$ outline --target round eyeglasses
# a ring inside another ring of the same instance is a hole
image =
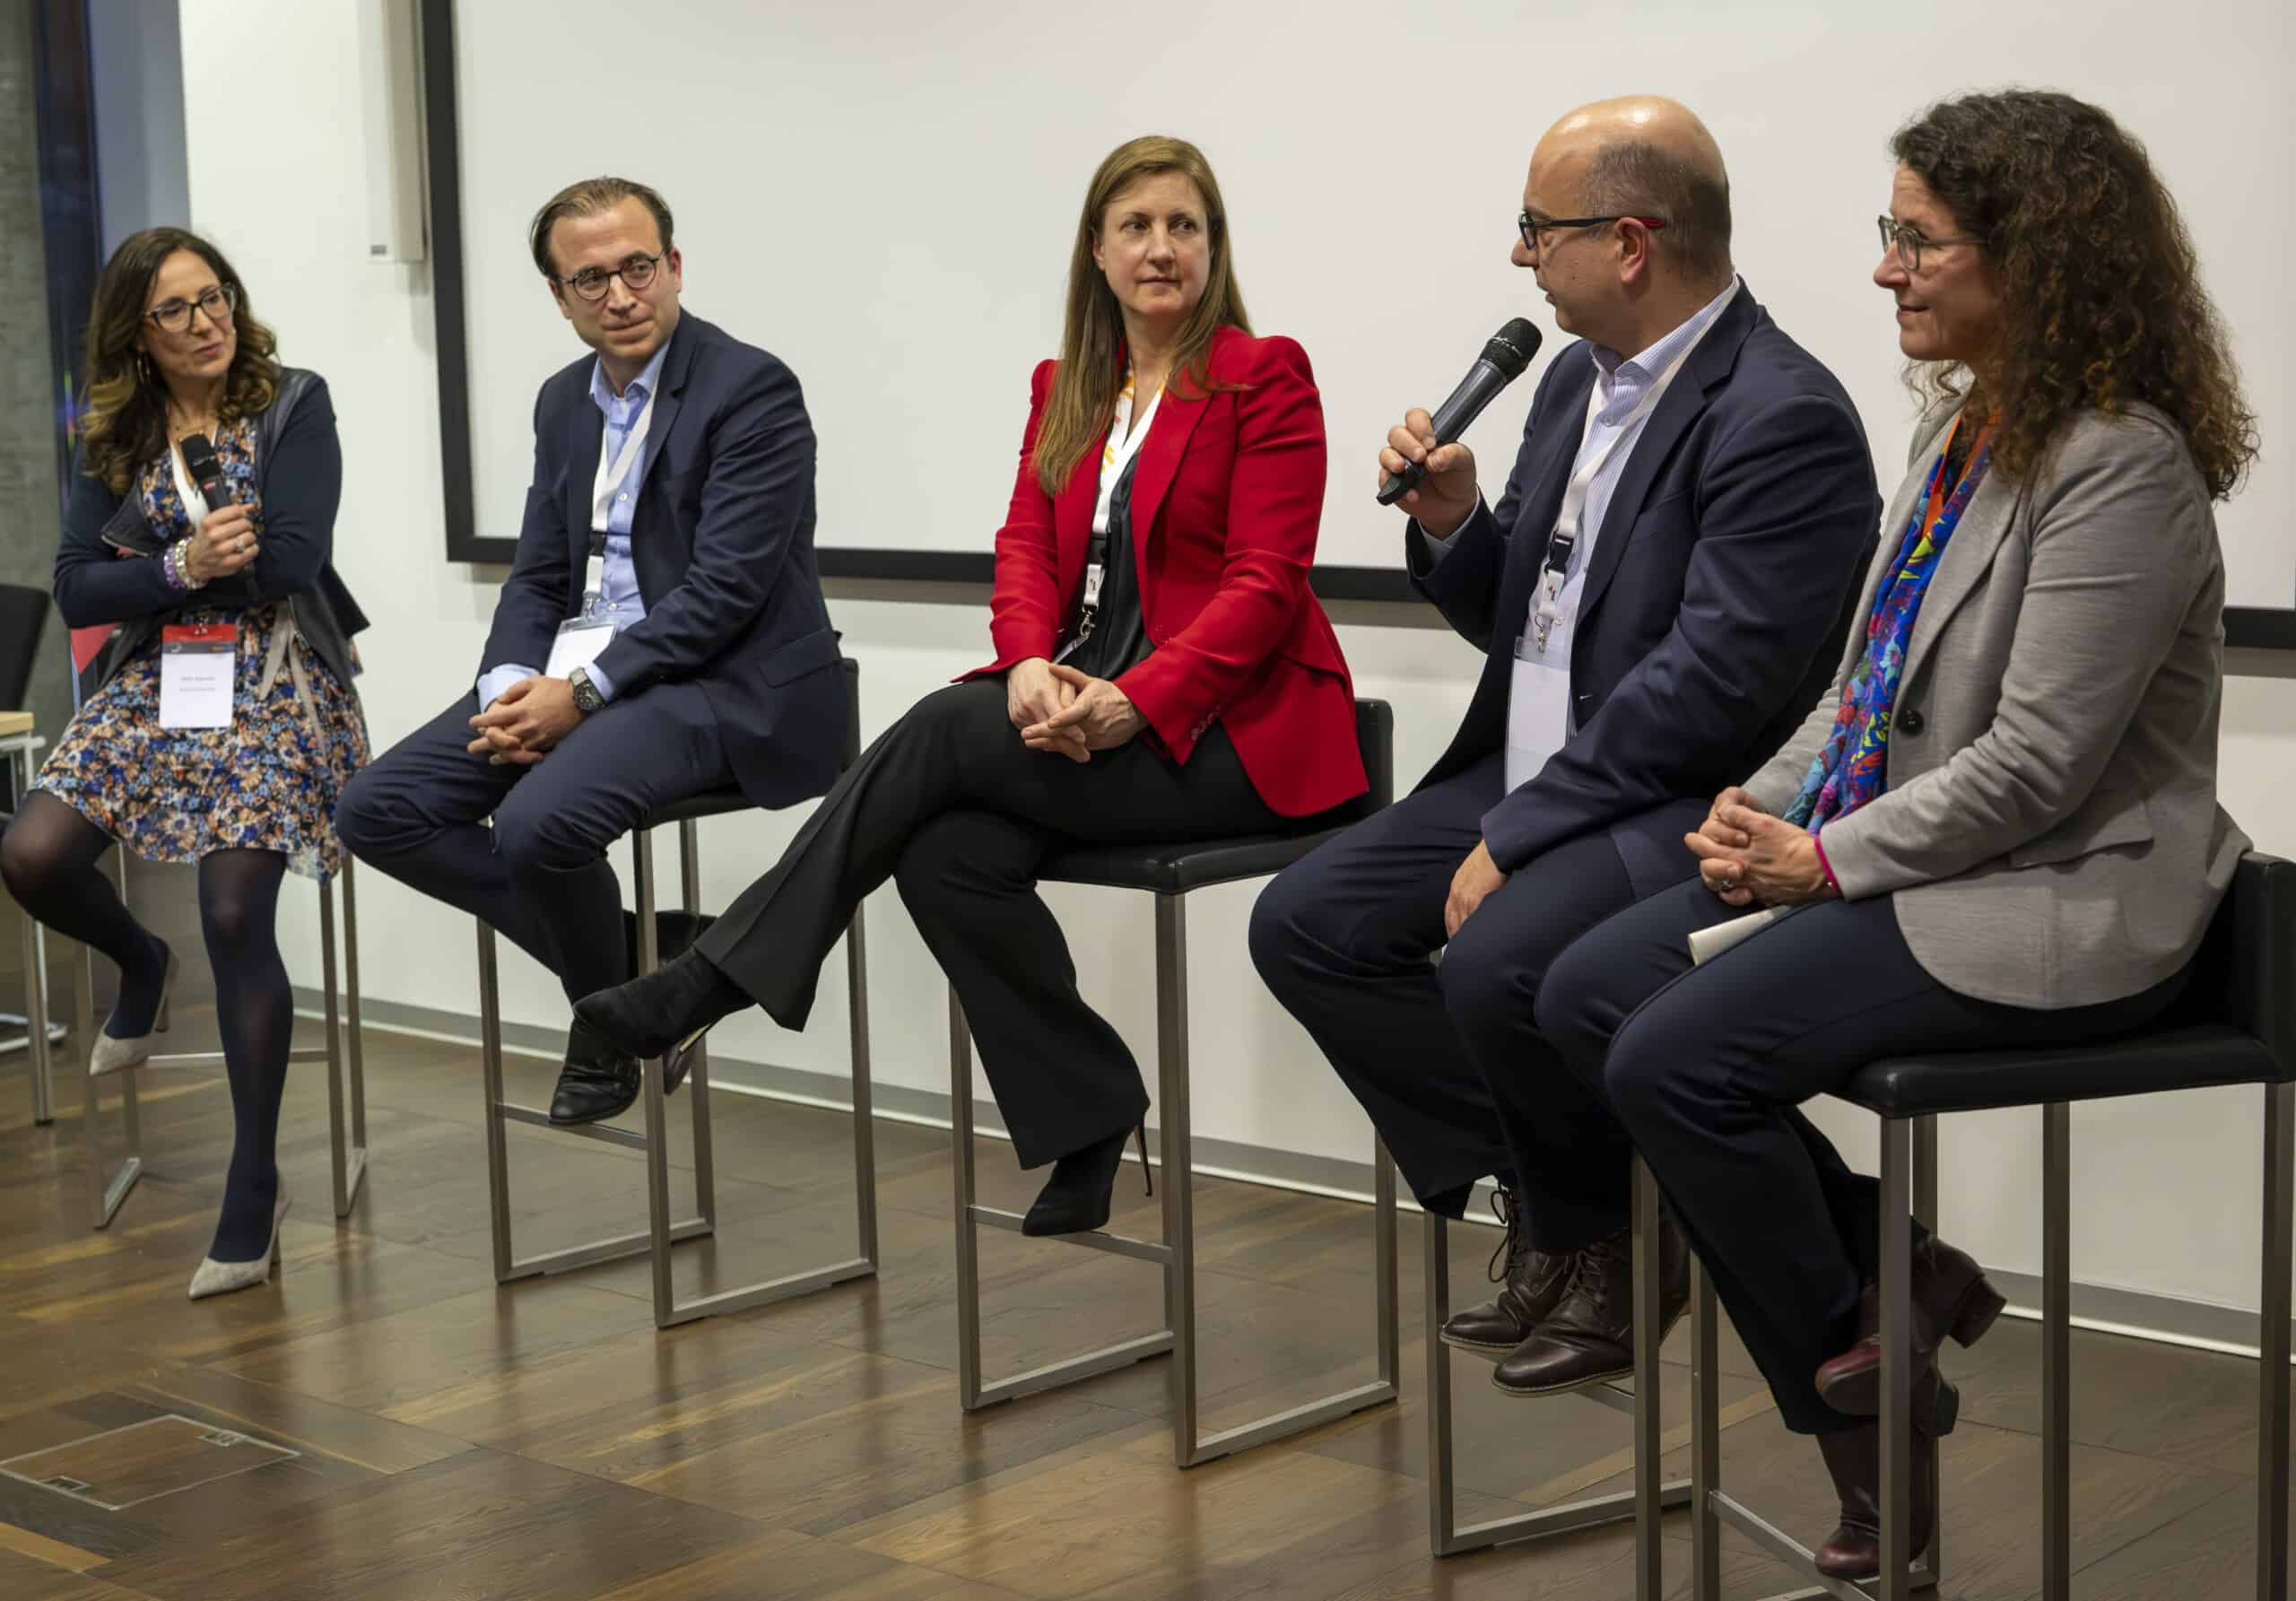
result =
[[[650,255],[632,255],[613,269],[591,266],[560,280],[584,301],[595,303],[605,299],[611,279],[619,276],[626,288],[634,292],[642,291],[649,286],[665,253]]]

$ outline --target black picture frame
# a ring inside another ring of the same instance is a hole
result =
[[[481,534],[476,526],[469,423],[469,379],[454,25],[456,0],[422,0],[421,11],[430,207],[430,240],[434,301],[447,556],[454,562],[507,565],[516,553],[516,535]],[[987,553],[817,545],[818,568],[824,579],[902,583],[991,585],[995,558]],[[1400,569],[1318,564],[1310,576],[1315,593],[1328,601],[1423,605]],[[2296,651],[2296,605],[2287,608],[2227,607],[2225,614],[2228,643],[2236,648]]]

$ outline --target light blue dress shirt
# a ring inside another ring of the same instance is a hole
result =
[[[631,532],[636,501],[650,461],[652,442],[650,430],[609,507],[598,614],[624,630],[642,620],[647,613],[632,559]],[[666,342],[620,397],[614,395],[600,363],[594,363],[589,394],[604,416],[603,450],[609,464],[618,458],[649,398],[655,392],[668,348]],[[476,687],[479,704],[484,708],[513,683],[537,674],[540,669],[520,664],[506,664],[484,673]],[[608,676],[595,661],[587,668],[587,677],[604,700],[613,700],[615,691]]]
[[[1596,389],[1598,408],[1573,460],[1573,471],[1615,439],[1616,444],[1590,483],[1581,517],[1580,535],[1570,553],[1565,583],[1556,600],[1560,621],[1573,627],[1593,548],[1601,535],[1612,497],[1654,408],[1638,416],[1635,410],[1669,366],[1704,335],[1736,295],[1743,281],[1735,276],[1727,288],[1677,327],[1631,359],[1602,345],[1593,345],[1590,352],[1597,369]],[[1439,561],[1450,549],[1457,536],[1439,540],[1413,522],[1431,560]],[[1512,654],[1515,640],[1492,641]],[[1574,705],[1570,732],[1577,730]]]

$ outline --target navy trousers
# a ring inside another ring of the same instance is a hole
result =
[[[1552,966],[1536,1010],[1539,1031],[1557,1049],[1576,1090],[1605,1109],[1583,1136],[1613,1138],[1620,1127],[1646,1160],[1794,1431],[1821,1434],[1858,1423],[1820,1401],[1813,1381],[1816,1368],[1853,1344],[1861,1290],[1878,1275],[1878,1181],[1855,1173],[1798,1108],[1874,1059],[1926,1051],[2078,1045],[2132,1032],[2155,1021],[2184,989],[2184,972],[2139,995],[2097,1005],[2043,1011],[1979,1001],[1952,992],[1924,970],[1900,933],[1892,898],[1813,905],[1693,969],[1686,947],[1690,932],[1742,915],[1692,880],[1633,906],[1578,939]],[[1585,1106],[1578,1094],[1555,1104]]]
[[[346,846],[362,861],[425,893],[482,918],[556,974],[570,1001],[630,979],[619,884],[604,852],[648,814],[674,801],[734,783],[713,714],[701,690],[691,683],[662,683],[618,699],[582,720],[538,765],[495,765],[466,750],[477,699],[469,693],[357,774],[339,798],[335,822]]]
[[[1482,838],[1480,819],[1503,794],[1503,754],[1495,753],[1467,771],[1417,792],[1321,847],[1274,880],[1255,906],[1249,939],[1256,965],[1273,993],[1306,1028],[1373,1120],[1413,1194],[1429,1208],[1457,1218],[1475,1179],[1499,1174],[1522,1191],[1531,1238],[1544,1249],[1575,1249],[1624,1227],[1630,1205],[1631,1154],[1623,1133],[1597,1097],[1565,1071],[1534,1014],[1552,963],[1576,937],[1661,884],[1639,881],[1631,861],[1670,858],[1665,851],[1620,850],[1621,831],[1673,848],[1686,875],[1696,868],[1680,837],[1705,816],[1706,800],[1674,804],[1553,848],[1512,874],[1446,945],[1442,912],[1454,874]]]

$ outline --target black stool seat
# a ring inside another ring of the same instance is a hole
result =
[[[673,801],[646,816],[635,827],[647,830],[752,809],[756,805],[735,785]],[[858,663],[852,658],[840,657],[848,699],[848,727],[839,771],[850,767],[860,751],[859,728]]]
[[[754,808],[755,805],[736,787],[729,787],[695,794],[670,803],[647,814],[637,826],[647,829],[659,828],[687,821],[722,815]]]
[[[1877,1061],[1854,1075],[1837,1093],[1841,1098],[1886,1118],[1900,1118],[2229,1085],[2296,1082],[2296,864],[2251,852],[2243,857],[2198,954],[2187,993],[2155,1031],[2088,1046],[2022,1050],[1935,1053]]]
[[[1393,711],[1385,700],[1356,700],[1358,741],[1370,785],[1366,794],[1331,811],[1300,820],[1298,827],[1281,831],[1181,842],[1148,842],[1073,847],[1048,857],[1037,871],[1039,881],[1127,889],[1174,896],[1198,888],[1278,873],[1349,826],[1391,804],[1393,797]]]
[[[2227,1085],[2283,1082],[2287,1076],[2260,1040],[2244,1031],[2222,1025],[2199,1025],[2085,1047],[1935,1054],[1871,1063],[1835,1092],[1840,1098],[1886,1118],[1900,1118]]]

